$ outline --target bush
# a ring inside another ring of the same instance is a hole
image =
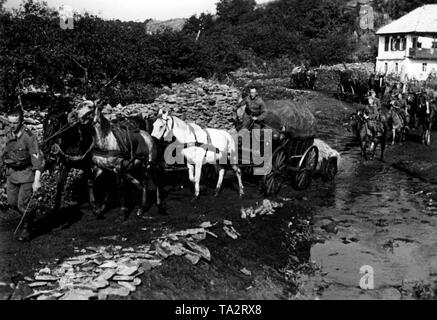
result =
[[[113,81],[107,90],[109,100],[122,103],[135,100],[148,101],[155,95],[151,87],[189,81],[198,77],[209,77],[215,75],[221,77],[242,65],[240,49],[235,38],[219,31],[196,42],[190,33],[164,30],[156,34],[147,34],[145,24],[135,22],[107,21],[88,14],[76,15],[73,30],[62,30],[59,26],[59,15],[45,4],[27,0],[18,11],[11,13],[1,12],[0,23],[3,27],[0,39],[1,57],[0,75],[1,79],[0,94],[0,107],[4,109],[8,105],[18,104],[18,94],[24,90],[28,83],[37,86],[47,86],[49,94],[85,95],[89,98],[102,95],[101,88],[109,82]]]

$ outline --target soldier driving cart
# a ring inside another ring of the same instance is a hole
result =
[[[247,129],[249,130],[253,128],[254,121],[259,123],[265,120],[266,116],[266,106],[263,100],[258,94],[256,89],[251,89],[248,97],[239,103],[238,108],[245,107],[242,122],[242,129]]]

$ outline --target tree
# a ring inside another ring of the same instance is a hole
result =
[[[374,4],[375,9],[381,12],[386,13],[393,19],[397,19],[415,9],[421,6],[428,4],[437,4],[437,0],[374,0]]]
[[[232,25],[236,25],[249,19],[254,10],[256,6],[256,0],[221,0],[217,3],[216,8],[217,14],[222,22],[227,23]]]

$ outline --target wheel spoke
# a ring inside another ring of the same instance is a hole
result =
[[[272,187],[273,189],[274,177],[273,179],[272,175],[268,181],[267,190],[270,195],[273,192]]]
[[[272,158],[271,168],[271,172],[265,176],[264,181],[265,189],[268,194],[275,194],[279,191],[281,184],[281,179],[285,165],[285,154],[283,150],[278,150],[274,154]]]
[[[313,149],[308,153],[307,158],[308,159],[305,159],[306,164],[306,168],[311,171],[315,169],[316,163],[316,153],[315,149]]]

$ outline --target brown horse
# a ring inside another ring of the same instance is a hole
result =
[[[46,165],[44,168],[50,172],[54,172],[56,166],[60,167],[56,185],[56,192],[54,196],[54,206],[51,211],[57,213],[61,206],[62,195],[69,172],[73,169],[79,169],[83,171],[84,175],[87,179],[91,179],[92,175],[92,163],[89,151],[92,145],[92,134],[87,130],[81,130],[82,128],[76,125],[69,125],[68,114],[71,111],[70,108],[65,108],[65,112],[61,107],[57,109],[51,109],[44,120],[43,127],[43,138],[44,142],[42,147]]]
[[[381,149],[380,159],[383,160],[386,146],[387,134],[386,127],[382,121],[378,120],[374,120],[375,124],[374,126],[369,126],[369,121],[364,118],[364,114],[361,110],[356,113],[353,113],[350,118],[350,124],[352,131],[360,141],[361,153],[362,158],[366,161],[368,160],[367,152],[370,151],[373,159],[375,155],[377,146],[380,145]]]

